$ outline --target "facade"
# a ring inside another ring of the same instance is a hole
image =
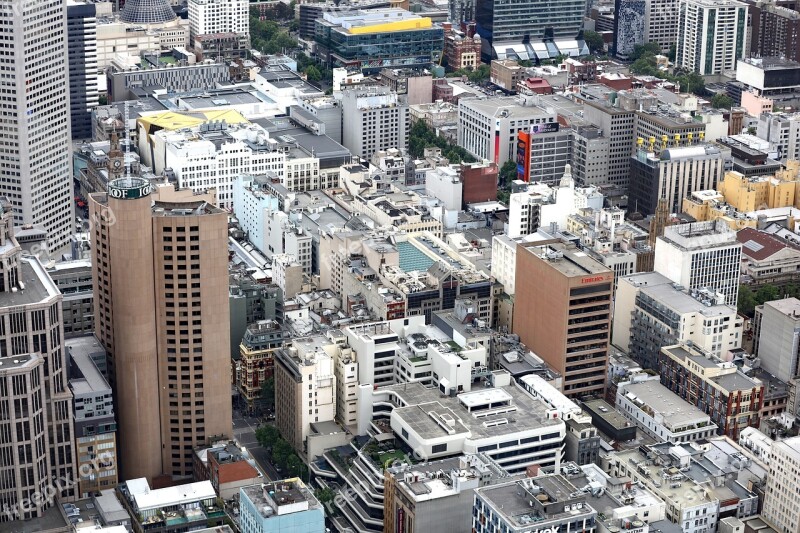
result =
[[[643,0],[615,0],[614,33],[614,55],[625,60],[634,51],[634,47],[645,43],[646,17],[646,13],[648,9],[647,3]]]
[[[89,334],[94,331],[94,305],[92,275],[92,266],[90,261],[86,259],[72,261],[58,262],[48,269],[48,274],[63,295],[64,333],[65,339]]]
[[[707,413],[722,435],[726,435],[736,441],[741,430],[749,426],[758,427],[760,421],[759,416],[764,400],[764,383],[758,379],[749,377],[740,371],[734,364],[703,353],[689,346],[676,345],[663,347],[659,360],[659,371],[661,383],[686,401]]]
[[[249,43],[249,2],[245,0],[190,0],[188,4],[188,16],[190,24],[190,37],[193,43],[199,35],[232,33],[243,37]]]
[[[358,10],[344,12],[326,11],[315,23],[315,40],[319,49],[331,66],[360,69],[363,73],[375,73],[384,68],[427,68],[442,56],[444,44],[444,30],[429,19],[401,9],[388,9]]]
[[[800,469],[798,465],[800,461],[800,437],[794,437],[772,444],[769,456],[769,470],[762,514],[771,523],[775,525],[778,531],[797,531],[800,527],[800,511],[793,503],[793,496],[800,488]]]
[[[518,62],[513,60],[495,60],[490,61],[490,79],[492,83],[509,92],[516,92],[518,84],[526,79],[527,73],[525,68],[520,66]]]
[[[285,333],[283,329],[275,320],[261,320],[248,326],[241,340],[239,362],[240,366],[239,377],[237,384],[241,395],[247,403],[248,409],[253,409],[259,400],[264,401],[261,395],[262,387],[267,380],[273,377],[275,352],[284,346]]]
[[[723,176],[726,160],[721,150],[714,145],[700,145],[696,146],[664,149],[659,155],[641,148],[630,159],[631,182],[628,206],[629,211],[637,211],[645,215],[654,214],[660,198],[666,198],[670,212],[680,211],[682,200],[695,191],[713,189]]]
[[[800,374],[798,351],[800,347],[800,300],[792,297],[779,300],[771,301],[757,307],[753,321],[754,341],[754,352],[760,359],[762,368],[774,375],[778,379],[787,383]]]
[[[535,399],[519,388],[510,384],[510,375],[502,371],[495,371],[495,387],[484,387],[452,396],[442,396],[439,390],[416,383],[404,383],[381,387],[363,384],[358,387],[358,433],[362,434],[377,423],[390,426],[393,433],[418,456],[428,461],[465,454],[483,453],[511,474],[524,473],[529,466],[537,465],[545,471],[559,472],[564,445],[565,426],[563,421],[539,399]],[[479,418],[472,414],[496,405],[505,412],[491,411]]]
[[[90,196],[90,212],[95,224],[92,237],[96,311],[95,333],[109,354],[109,380],[115,392],[120,438],[120,462],[123,479],[152,478],[165,474],[177,479],[192,476],[192,450],[212,439],[228,435],[231,430],[230,373],[230,344],[228,328],[219,328],[229,322],[227,213],[191,196],[184,202],[151,202],[152,185],[139,177],[111,179],[108,193]],[[142,320],[130,321],[130,316],[139,316]]]
[[[569,399],[592,394],[602,395],[606,385],[606,370],[609,349],[612,294],[614,279],[613,271],[582,253],[573,245],[556,243],[542,246],[518,245],[516,261],[515,303],[512,331],[520,336],[522,342],[554,369],[563,375],[563,392]]]
[[[240,525],[242,533],[268,533],[290,531],[309,533],[325,533],[325,510],[310,489],[298,477],[240,488]]]
[[[180,65],[169,65],[161,64],[156,56],[144,56],[135,64],[113,60],[111,67],[106,72],[108,97],[109,101],[118,102],[135,99],[134,90],[144,87],[161,87],[170,91],[181,92],[199,89],[217,88],[220,84],[229,80],[230,74],[228,65],[224,63],[207,63]]]
[[[297,450],[304,450],[307,438],[311,432],[311,425],[318,422],[334,421],[336,414],[337,386],[334,368],[335,362],[332,352],[333,344],[324,337],[317,336],[294,340],[290,345],[276,353],[275,358],[276,427],[280,430],[282,436]]]
[[[716,435],[717,426],[711,422],[709,415],[685,401],[658,382],[658,378],[654,376],[650,379],[633,383],[627,382],[618,384],[616,399],[616,408],[647,435],[661,442],[691,442]]]
[[[472,512],[475,489],[507,482],[516,476],[510,476],[489,459],[481,454],[477,454],[412,465],[403,464],[384,470],[384,531],[405,531],[409,533],[420,533],[441,529],[445,523],[453,531],[469,531],[472,521]]]
[[[99,104],[99,95],[97,83],[97,74],[98,68],[97,57],[96,12],[95,4],[70,0],[67,4],[67,26],[69,65],[71,137],[75,139],[92,139],[91,110]]]
[[[342,91],[342,144],[355,155],[369,160],[375,152],[396,149],[407,150],[410,127],[410,117],[407,99],[384,86],[364,87],[355,86]]]
[[[736,239],[736,234],[722,221],[675,225],[665,228],[663,236],[657,239],[654,263],[654,270],[689,290],[698,290],[707,289],[723,294],[725,304],[735,307],[738,299],[738,287],[742,245]]]
[[[776,1],[766,0],[747,0],[749,21],[748,29],[749,33],[750,55],[754,57],[782,57],[794,61],[800,61],[800,14]]]
[[[499,0],[475,0],[475,14],[476,30],[483,42],[483,55],[486,62],[498,56],[497,50],[502,50],[507,47],[516,46],[524,48],[524,43],[535,43],[541,46],[530,50],[540,52],[545,49],[543,58],[548,57],[543,41],[550,38],[557,42],[574,41],[583,27],[583,17],[586,11],[586,0],[571,0],[560,3],[557,17],[547,2],[539,0],[533,1],[505,3]]]
[[[745,50],[747,39],[747,5],[736,0],[680,0],[679,5],[676,65],[706,75],[719,74],[736,69],[737,61],[745,56]]]
[[[572,138],[570,129],[561,129],[554,109],[536,105],[533,97],[518,96],[514,97],[499,97],[484,99],[459,99],[458,144],[480,160],[492,161],[500,167],[508,160],[516,160],[520,157],[529,158],[528,173],[519,178],[525,181],[539,181],[552,184],[559,181],[571,159]],[[525,156],[520,156],[521,145],[525,146]]]
[[[633,151],[635,142],[635,108],[630,109],[620,106],[613,106],[601,97],[593,94],[580,94],[580,101],[584,101],[584,116],[587,121],[597,126],[609,140],[607,176],[604,181],[611,184],[627,190],[630,180],[630,173],[631,155]]]
[[[675,287],[675,282],[657,272],[645,272],[619,278],[615,298],[612,343],[624,350],[643,367],[657,370],[659,353],[662,346],[688,342],[717,357],[724,357],[729,351],[740,347],[743,339],[743,324],[735,307],[719,303],[719,296],[708,290],[685,291]]]
[[[444,54],[447,59],[447,64],[449,68],[456,70],[464,68],[475,69],[481,64],[481,38],[477,35],[470,36],[460,31],[451,30],[446,32],[444,39]]]
[[[88,498],[91,494],[116,487],[118,483],[117,465],[116,423],[111,388],[95,363],[95,358],[105,358],[105,352],[93,336],[87,336],[67,342],[67,347],[69,354],[69,386],[74,396],[74,411],[75,447],[79,472],[90,472],[90,475],[82,475],[79,481],[78,492],[81,498]]]
[[[0,175],[5,177],[0,183],[0,196],[7,197],[14,208],[14,225],[32,224],[43,227],[47,232],[47,245],[54,252],[68,244],[74,225],[72,174],[72,156],[69,100],[63,96],[71,92],[68,60],[67,11],[63,0],[47,0],[42,3],[23,3],[13,9],[4,9],[0,15],[3,39],[9,52],[0,56],[0,70],[5,71],[11,88],[0,95],[0,105],[9,110],[0,120],[3,140],[0,151]]]
[[[645,19],[646,23],[645,28],[644,42],[655,42],[660,45],[662,54],[670,51],[671,46],[677,42],[678,34],[678,26],[679,0],[653,0],[646,3]]]
[[[0,529],[8,529],[6,522],[40,517],[54,502],[53,498],[30,500],[30,496],[49,484],[51,478],[75,480],[78,474],[75,464],[73,397],[67,385],[66,351],[63,339],[61,295],[36,257],[22,254],[22,249],[13,235],[14,207],[8,199],[2,198],[0,221],[0,317],[0,400],[0,436],[0,453],[4,458],[3,477],[8,481],[0,485],[0,500],[7,512],[0,514]],[[59,496],[65,500],[76,497],[76,486],[66,486]]]

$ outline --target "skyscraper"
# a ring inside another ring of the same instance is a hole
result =
[[[514,313],[512,331],[520,336],[521,341],[548,364],[563,375],[563,392],[566,396],[577,398],[594,394],[602,396],[606,383],[614,272],[577,249],[575,244],[558,243],[517,245]]]
[[[4,88],[0,93],[0,105],[5,110],[0,117],[0,195],[7,197],[14,209],[14,224],[41,224],[48,232],[48,246],[55,251],[67,243],[73,228],[72,175],[67,48],[66,3],[62,0],[43,0],[39,2],[4,2],[0,8],[0,82]]]
[[[0,198],[0,512],[0,531],[9,531],[3,522],[39,517],[45,509],[53,505],[55,496],[74,497],[76,488],[72,394],[67,385],[61,302],[62,296],[36,257],[23,257],[20,246],[13,235],[13,207],[6,198]],[[46,498],[33,498],[34,493]]]
[[[92,194],[89,204],[93,223],[92,242],[96,309],[95,333],[108,351],[108,372],[117,407],[121,479],[167,475],[175,479],[192,476],[192,450],[216,437],[229,436],[231,428],[229,312],[228,294],[227,213],[191,195],[172,201],[152,201],[149,181],[134,177],[118,177],[109,181],[107,193]],[[112,161],[109,170],[113,179],[121,166]]]
[[[744,57],[747,29],[747,5],[736,0],[679,0],[678,35],[676,58],[676,66],[695,71],[703,75],[719,74],[736,70],[737,60]]]
[[[95,4],[83,1],[68,0],[67,7],[69,69],[71,135],[73,139],[90,139],[92,135],[91,110],[99,104],[99,96],[97,83],[98,71],[97,57],[96,8]]]

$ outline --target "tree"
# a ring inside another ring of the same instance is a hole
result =
[[[274,445],[272,449],[272,458],[274,463],[283,467],[287,465],[287,461],[290,456],[293,455],[293,450],[290,444],[281,438]]]
[[[315,490],[315,495],[318,501],[324,505],[330,503],[335,499],[336,493],[331,487],[326,487]]]
[[[667,58],[668,58],[670,62],[674,62],[676,58],[677,48],[675,43],[672,43],[669,50],[667,54]]]
[[[501,167],[499,172],[500,184],[501,187],[506,187],[510,186],[511,182],[517,178],[517,166],[514,160],[507,160]]]
[[[635,45],[632,53],[629,58],[634,61],[642,57],[659,55],[661,53],[661,49],[659,44],[655,42],[649,42],[642,45]]]
[[[681,91],[693,93],[701,96],[705,94],[705,82],[703,77],[698,72],[689,72],[678,77],[677,80],[680,84]]]
[[[270,377],[262,382],[261,389],[261,399],[264,404],[269,408],[273,407],[275,403],[275,392],[274,377]]]
[[[583,31],[583,37],[589,49],[592,54],[598,53],[604,51],[605,44],[601,35],[594,31],[588,30]]]
[[[286,466],[287,472],[290,476],[303,478],[306,470],[305,464],[299,458],[296,454],[290,454],[286,461]]]
[[[490,69],[489,65],[482,63],[473,71],[467,74],[469,80],[475,83],[478,83],[484,81],[489,80],[490,76]]]
[[[273,426],[267,425],[263,425],[255,430],[255,435],[259,445],[266,449],[272,449],[277,442],[281,439],[279,431]]]
[[[663,76],[664,74],[657,66],[655,56],[651,55],[640,57],[633,62],[629,68],[630,72],[636,75]]]
[[[721,93],[716,93],[712,98],[711,103],[713,108],[720,109],[730,109],[733,105],[733,101],[730,97],[725,94]]]
[[[318,68],[314,65],[308,65],[303,72],[306,74],[308,80],[316,82],[322,80],[322,74]]]

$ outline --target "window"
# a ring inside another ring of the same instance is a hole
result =
[[[432,453],[439,453],[446,452],[447,450],[447,445],[446,443],[444,444],[440,444],[432,446]]]

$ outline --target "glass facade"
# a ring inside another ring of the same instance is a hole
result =
[[[383,68],[409,67],[420,66],[428,67],[432,62],[437,61],[443,51],[444,29],[435,26],[430,28],[399,31],[352,34],[341,27],[330,24],[323,20],[318,20],[316,24],[316,43],[327,51],[331,66],[340,66],[357,67],[365,71],[378,71]]]
[[[586,4],[586,0],[561,0],[556,4],[549,0],[478,0],[476,8],[477,30],[480,36],[492,42],[510,42],[539,41],[545,39],[575,39],[582,28]]]

